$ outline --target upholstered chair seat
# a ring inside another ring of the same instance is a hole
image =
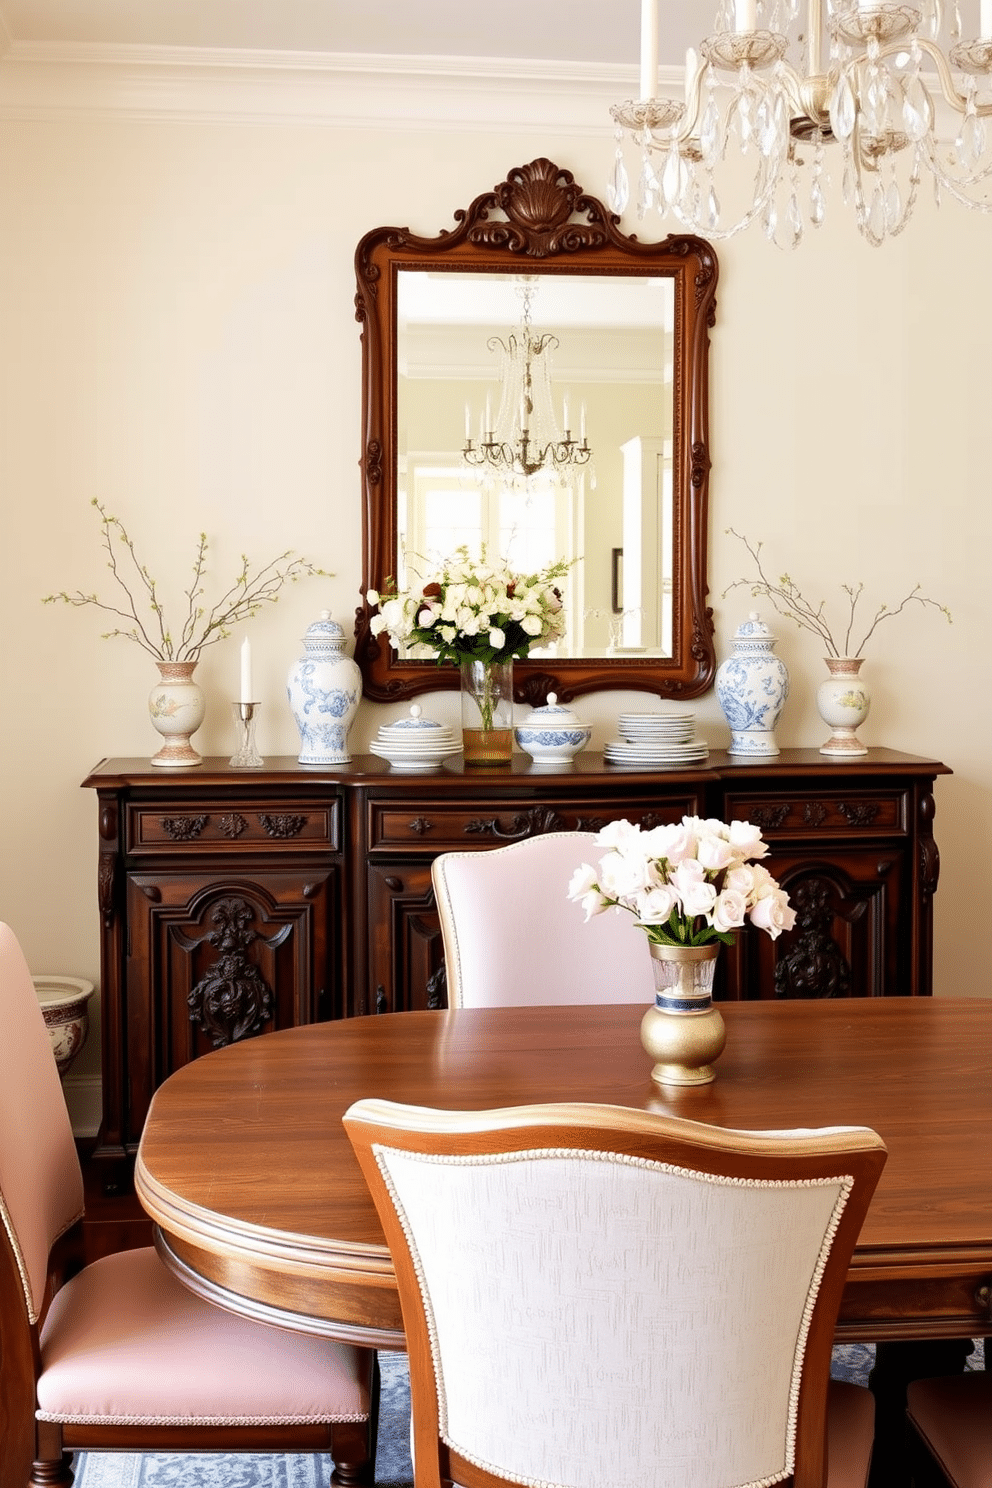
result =
[[[881,1139],[863,1127],[769,1133],[732,1131],[622,1107],[560,1104],[478,1112],[430,1110],[365,1099],[343,1118],[379,1213],[396,1272],[410,1363],[417,1488],[499,1488],[513,1484],[594,1488],[616,1481],[630,1488],[752,1488],[786,1481],[798,1488],[865,1488],[872,1448],[873,1402],[869,1391],[828,1379],[834,1329],[852,1251],[886,1155]]]
[[[372,1351],[259,1324],[222,1310],[194,1296],[169,1272],[151,1247],[98,1258],[66,1279],[61,1271],[83,1204],[82,1178],[59,1078],[27,965],[10,927],[0,924],[0,1281],[0,1488],[57,1488],[71,1483],[70,1449],[327,1452],[335,1459],[334,1481],[345,1485],[373,1482],[378,1373]]]
[[[490,851],[441,853],[432,864],[432,878],[442,931],[450,1007],[472,1007],[571,1004],[632,1003],[651,1004],[655,995],[647,940],[628,912],[612,909],[586,923],[580,906],[566,897],[571,876],[584,863],[595,864],[599,852],[593,832],[546,833]]]
[[[38,1419],[67,1423],[253,1426],[263,1421],[284,1425],[369,1419],[369,1386],[365,1356],[351,1347],[312,1340],[277,1328],[258,1325],[198,1299],[166,1270],[153,1248],[142,1248],[100,1258],[66,1283],[56,1295],[41,1332],[41,1372],[37,1381]]]
[[[992,1488],[992,1374],[975,1371],[956,1376],[919,1380],[910,1383],[907,1392],[908,1420],[917,1440],[914,1444],[914,1480],[919,1488],[948,1484],[952,1488]]]

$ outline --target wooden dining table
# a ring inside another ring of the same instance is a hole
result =
[[[479,1109],[547,1102],[599,1101],[736,1128],[775,1129],[846,1124],[869,1125],[881,1134],[890,1153],[851,1264],[837,1331],[841,1341],[964,1338],[991,1333],[992,1257],[992,999],[893,998],[722,1004],[728,1039],[712,1085],[684,1089],[655,1085],[639,1037],[640,1007],[628,1005],[408,1012],[310,1025],[247,1040],[202,1057],[171,1075],[155,1093],[137,1155],[135,1183],[140,1200],[157,1225],[157,1243],[168,1266],[196,1293],[247,1316],[379,1349],[405,1346],[391,1258],[340,1118],[355,1100],[371,1096],[448,1109]]]

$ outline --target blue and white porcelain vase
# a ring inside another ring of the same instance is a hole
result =
[[[775,738],[774,729],[789,692],[789,678],[786,666],[774,653],[776,639],[755,611],[737,629],[733,643],[733,655],[722,663],[717,672],[716,685],[718,700],[731,731],[730,753],[743,756],[762,757],[777,755],[779,751]]]
[[[317,621],[310,625],[303,639],[305,652],[290,671],[287,688],[290,707],[300,733],[301,749],[298,759],[301,764],[326,765],[344,764],[350,761],[347,745],[348,733],[356,715],[362,696],[362,680],[358,664],[346,654],[344,632],[325,609]]]

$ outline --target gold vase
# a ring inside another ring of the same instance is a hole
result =
[[[683,1086],[704,1084],[715,1080],[713,1064],[724,1048],[726,1037],[724,1021],[712,1001],[712,987],[720,941],[694,947],[649,943],[655,986],[655,1005],[647,1010],[641,1024],[641,1041],[645,1051],[656,1061],[650,1075],[659,1084]]]

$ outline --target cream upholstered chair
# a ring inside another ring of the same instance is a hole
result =
[[[9,926],[0,924],[0,1351],[0,1488],[72,1483],[67,1449],[326,1452],[335,1459],[335,1482],[360,1483],[373,1481],[377,1380],[374,1353],[249,1322],[199,1300],[169,1274],[152,1248],[122,1252],[94,1261],[52,1293],[55,1280],[50,1266],[82,1212],[83,1192],[80,1169],[50,1042],[24,957]]]
[[[600,853],[593,832],[547,833],[490,851],[445,853],[433,860],[432,877],[442,930],[450,1007],[599,1003],[653,1003],[654,986],[646,940],[628,913],[612,910],[585,923],[581,907],[566,897],[571,874],[584,863],[595,863]]]
[[[912,1381],[907,1390],[908,1418],[911,1430],[911,1454],[914,1482],[918,1488],[992,1488],[992,1373],[969,1372],[962,1375]],[[989,1342],[985,1339],[987,1370]]]
[[[834,1328],[850,1257],[887,1152],[878,1136],[864,1127],[780,1133],[744,1133],[612,1106],[548,1105],[479,1112],[434,1111],[363,1099],[343,1117],[379,1213],[396,1271],[410,1362],[417,1488],[451,1481],[472,1488],[524,1482],[590,1488],[617,1481],[634,1488],[739,1488],[793,1479],[795,1488],[864,1488],[875,1416],[868,1391],[828,1381]],[[820,1476],[829,1434],[829,1479]]]

